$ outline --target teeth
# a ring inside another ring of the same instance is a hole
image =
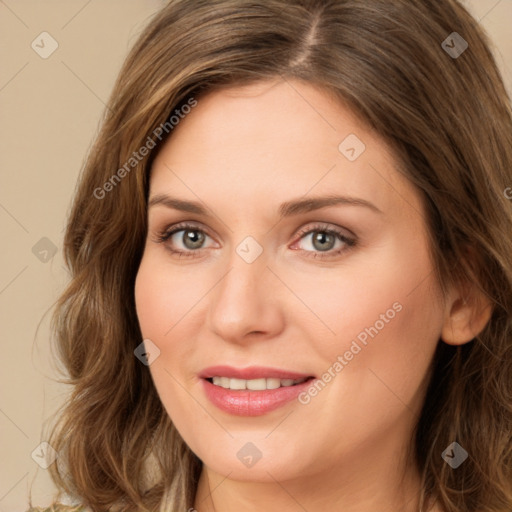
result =
[[[229,388],[235,390],[242,390],[246,389],[246,381],[242,379],[231,378],[229,382]]]
[[[291,379],[263,378],[249,380],[216,376],[217,377],[213,377],[213,384],[227,389],[238,390],[242,390],[246,389],[251,390],[259,390],[276,389],[280,387],[287,387],[302,383],[308,379],[304,378],[295,380]]]
[[[266,380],[266,389],[276,389],[280,387],[281,386],[281,382],[280,379],[276,378],[269,378],[264,380]]]

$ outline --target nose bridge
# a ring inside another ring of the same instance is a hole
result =
[[[234,339],[241,338],[245,334],[252,331],[267,332],[275,327],[274,322],[278,317],[275,301],[276,295],[271,293],[273,274],[267,269],[268,257],[262,246],[252,237],[245,237],[234,249],[226,260],[227,272],[218,284],[210,302],[210,327],[219,336],[225,339]]]
[[[268,271],[266,268],[267,262],[267,254],[263,251],[263,247],[252,237],[246,237],[236,246],[227,259],[227,264],[230,270],[219,285],[218,299],[229,302],[234,301],[241,306],[248,300],[253,300],[255,303],[261,299],[257,297],[261,291],[258,282],[261,286],[263,280],[268,279],[265,275]]]

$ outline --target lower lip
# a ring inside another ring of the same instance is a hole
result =
[[[223,411],[238,416],[259,416],[277,409],[292,401],[302,392],[309,387],[313,379],[309,379],[302,383],[292,386],[281,387],[276,389],[259,391],[241,390],[233,390],[224,388],[213,384],[206,379],[202,379],[205,392],[209,400],[216,406]]]

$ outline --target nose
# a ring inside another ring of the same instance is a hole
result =
[[[268,262],[264,251],[255,261],[248,263],[234,251],[228,262],[229,268],[210,294],[208,322],[210,330],[225,341],[238,344],[246,343],[250,340],[254,340],[256,335],[259,340],[276,337],[283,328],[284,322],[284,313],[282,305],[284,287],[278,278],[267,266]]]

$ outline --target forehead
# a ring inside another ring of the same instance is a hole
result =
[[[191,200],[200,198],[235,202],[247,208],[254,207],[258,198],[266,203],[285,201],[292,197],[336,193],[362,197],[374,203],[383,211],[395,208],[406,200],[409,204],[416,202],[416,209],[420,207],[415,189],[396,169],[397,163],[391,150],[378,135],[363,123],[345,106],[324,90],[304,82],[280,80],[230,88],[212,92],[198,99],[198,105],[179,122],[154,161],[150,183],[150,194],[177,193]]]

